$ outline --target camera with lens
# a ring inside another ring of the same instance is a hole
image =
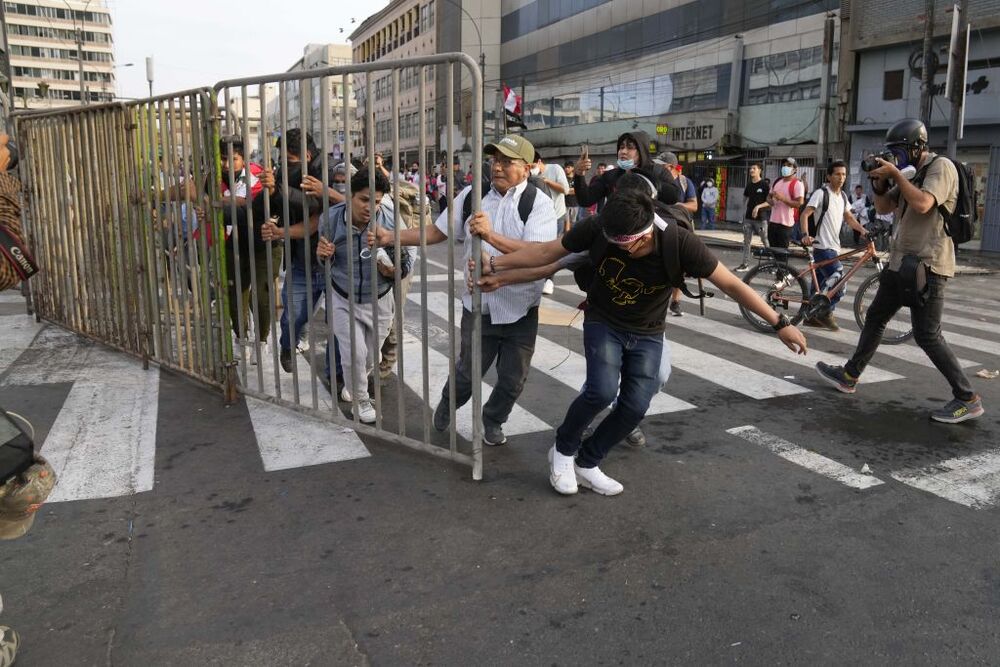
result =
[[[876,157],[897,166],[899,165],[898,155],[894,152],[887,149],[868,156],[861,161],[861,169],[865,172],[869,172],[881,166]]]

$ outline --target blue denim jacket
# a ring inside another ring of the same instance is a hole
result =
[[[349,245],[345,220],[346,212],[346,205],[342,203],[329,209],[328,216],[320,216],[318,232],[320,236],[332,240],[335,249],[331,264],[331,277],[334,289],[343,297],[348,298],[351,281],[354,286],[356,303],[371,302],[372,280],[372,259],[362,260],[360,256],[362,250],[368,248],[368,232],[372,223],[362,230],[353,229]],[[383,203],[376,208],[375,224],[391,231],[395,229],[393,208]],[[414,249],[410,247],[402,247],[401,277],[406,277],[412,268],[414,259]],[[384,277],[375,270],[376,293],[381,298],[393,287],[393,279]],[[350,276],[348,268],[348,254],[354,255],[354,274]],[[391,248],[385,248],[391,258],[393,253]]]

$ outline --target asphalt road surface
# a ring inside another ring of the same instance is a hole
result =
[[[948,386],[913,343],[880,349],[855,396],[844,396],[823,386],[811,367],[818,359],[846,360],[858,333],[845,308],[839,333],[809,332],[810,354],[801,365],[774,337],[752,332],[725,298],[710,299],[705,319],[690,302],[682,318],[668,318],[674,373],[646,419],[647,447],[618,446],[602,467],[626,486],[621,497],[559,496],[548,485],[546,451],[581,378],[581,334],[571,316],[579,297],[567,275],[543,305],[539,347],[518,411],[507,426],[509,445],[486,451],[485,481],[472,482],[468,469],[253,401],[223,407],[220,395],[176,374],[151,369],[52,327],[36,326],[12,296],[0,295],[0,404],[32,419],[42,451],[57,462],[62,480],[27,537],[0,545],[0,586],[5,608],[0,621],[22,633],[22,665],[633,664],[777,663],[996,664],[1000,659],[1000,448],[1000,380],[975,377],[975,372],[1000,368],[1000,303],[995,276],[960,276],[950,283],[944,328],[987,406],[984,418],[954,427],[931,423],[927,412],[950,399]],[[438,287],[428,299],[432,324],[444,331],[448,302]],[[417,405],[418,379],[406,377],[407,404]],[[418,323],[418,293],[406,316]],[[739,263],[736,253],[722,252],[727,265]]]

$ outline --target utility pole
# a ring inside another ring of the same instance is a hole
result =
[[[83,63],[84,58],[83,51],[83,33],[82,28],[78,27],[75,29],[78,54],[78,68],[80,95],[81,104],[87,104],[88,102],[85,95],[85,87]]]
[[[816,179],[820,178],[819,174],[823,173],[827,164],[830,89],[830,84],[832,76],[832,69],[835,23],[834,14],[828,13],[824,22],[823,62],[823,68],[821,72],[820,113],[818,129],[817,154],[817,171]]]
[[[153,98],[153,58],[154,57],[150,56],[145,58],[146,70],[146,77],[148,82],[149,90],[149,96]]]
[[[921,75],[920,117],[926,127],[930,130],[930,123],[932,107],[933,85],[937,59],[933,54],[932,44],[934,24],[935,0],[925,0],[925,26],[923,40]]]
[[[964,108],[966,93],[966,83],[968,64],[968,46],[971,27],[967,20],[968,12],[968,0],[961,0],[959,4],[954,5],[947,77],[946,95],[951,103],[951,112],[948,130],[947,153],[950,158],[956,158],[958,141],[964,137]]]

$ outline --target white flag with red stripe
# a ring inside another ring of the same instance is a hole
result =
[[[504,109],[520,117],[522,113],[522,98],[516,94],[514,90],[505,85],[503,86],[504,100]]]

